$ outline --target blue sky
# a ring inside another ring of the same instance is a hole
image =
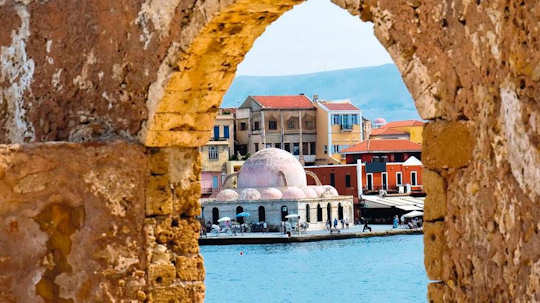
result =
[[[362,22],[359,18],[351,15],[346,11],[327,0],[308,0],[289,11],[268,27],[263,35],[259,37],[238,68],[237,75],[287,75],[308,73],[356,67],[379,65],[392,62],[389,55],[373,34],[373,27],[371,23]]]

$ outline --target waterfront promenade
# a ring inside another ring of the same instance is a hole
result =
[[[411,234],[421,234],[423,229],[402,229],[404,228],[392,229],[392,225],[371,225],[372,232],[362,232],[363,225],[355,225],[348,229],[341,229],[337,232],[331,233],[325,230],[321,231],[302,232],[301,234],[293,233],[290,237],[282,233],[275,232],[261,233],[237,233],[235,236],[229,233],[223,234],[210,233],[199,238],[199,245],[223,245],[246,244],[265,244],[284,243],[307,242],[330,240],[336,240],[356,238],[377,237]]]

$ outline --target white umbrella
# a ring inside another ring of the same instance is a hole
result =
[[[300,216],[297,214],[290,214],[284,217],[288,219],[297,218],[297,220]]]
[[[402,218],[412,218],[422,216],[424,215],[424,213],[420,211],[415,211],[417,210],[413,211],[412,211],[402,216]]]
[[[219,219],[218,222],[232,221],[231,220],[231,218],[229,217],[223,217]]]

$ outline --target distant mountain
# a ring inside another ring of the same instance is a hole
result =
[[[291,95],[303,93],[311,98],[314,94],[318,94],[320,98],[329,100],[338,99],[349,99],[363,111],[363,115],[371,120],[382,117],[389,121],[413,119],[420,119],[414,105],[413,99],[404,84],[397,68],[393,63],[379,66],[338,70],[308,74],[285,76],[237,76],[223,99],[222,107],[238,107],[248,95]]]

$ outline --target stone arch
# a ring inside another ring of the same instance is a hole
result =
[[[205,2],[200,9],[206,13],[207,22],[197,24],[191,41],[186,50],[171,48],[167,61],[158,74],[158,80],[151,85],[148,96],[148,120],[141,132],[141,140],[148,146],[199,146],[204,144],[209,138],[212,125],[223,96],[233,80],[237,66],[242,60],[254,42],[264,31],[266,27],[295,5],[304,2],[303,0],[238,0],[220,4]],[[415,55],[416,46],[412,46],[412,37],[410,33],[404,33],[395,28],[406,21],[402,19],[397,19],[377,3],[373,2],[333,0],[333,2],[355,15],[359,15],[363,20],[373,22],[375,26],[375,34],[393,58],[402,74],[407,85],[417,103],[421,116],[426,119],[439,117],[441,113],[434,108],[435,94],[438,94],[437,82],[430,79],[430,69],[423,65],[421,58]],[[399,16],[414,19],[414,9],[408,4],[404,3],[396,6],[406,8],[407,16]],[[392,35],[406,35],[400,41]]]
[[[473,171],[472,161],[481,167],[484,154],[526,151],[526,160],[510,160],[511,172],[519,184],[509,186],[528,192],[529,202],[537,198],[540,190],[531,177],[540,175],[537,163],[539,156],[532,143],[539,136],[534,130],[534,122],[519,122],[518,118],[539,110],[534,101],[540,92],[532,71],[536,70],[530,60],[520,69],[515,62],[509,78],[503,75],[511,58],[500,51],[499,47],[510,48],[509,44],[503,45],[503,37],[512,40],[511,45],[519,44],[511,35],[506,36],[497,25],[504,23],[503,14],[490,14],[485,11],[497,12],[499,3],[479,1],[474,4],[462,2],[415,1],[333,0],[337,4],[365,21],[373,22],[375,34],[394,60],[422,118],[430,121],[424,132],[424,163],[427,169],[426,190],[431,195],[426,204],[427,221],[425,225],[426,267],[429,278],[444,281],[430,286],[430,297],[446,295],[450,298],[463,298],[478,293],[474,291],[455,292],[445,285],[447,281],[460,281],[474,289],[464,274],[448,274],[448,269],[461,262],[457,257],[443,265],[443,259],[449,260],[453,247],[466,249],[467,245],[454,246],[445,240],[444,233],[460,230],[456,220],[448,222],[445,218],[471,215],[454,209],[454,216],[446,212],[446,188],[453,196],[455,205],[463,199],[464,193],[446,186],[450,183],[467,190],[455,176],[457,169],[475,184],[483,183],[479,170]],[[210,4],[207,9],[213,13],[195,36],[188,49],[177,57],[178,71],[171,71],[159,92],[149,96],[149,119],[141,134],[142,141],[148,146],[200,146],[208,140],[210,128],[222,96],[232,81],[236,67],[264,28],[300,1],[240,0],[229,2],[217,8]],[[508,170],[507,161],[498,161],[482,167],[494,173],[497,169]],[[477,20],[481,14],[487,20],[480,22],[488,27],[467,26],[467,20]],[[514,6],[516,16],[525,12]],[[496,286],[511,292],[502,282]],[[479,192],[478,185],[473,185],[475,195]],[[490,66],[497,66],[500,71],[492,71]],[[493,85],[492,77],[498,77],[497,84]],[[470,233],[482,233],[474,227]],[[478,105],[485,100],[490,106]],[[491,127],[502,124],[501,130]],[[481,141],[490,141],[493,148]],[[539,44],[529,38],[528,43]],[[490,92],[489,87],[497,88]]]
[[[197,281],[177,294],[193,293],[189,301],[202,302],[204,273],[196,242],[200,164],[196,147],[205,143],[221,96],[232,80],[237,63],[265,27],[300,0],[233,0],[219,1],[187,0],[161,1],[138,0],[62,2],[58,0],[40,1],[0,1],[0,14],[5,31],[0,34],[0,88],[0,143],[19,144],[0,147],[0,196],[9,197],[0,207],[0,215],[15,214],[20,224],[36,216],[25,211],[63,202],[65,193],[85,193],[85,198],[75,199],[88,210],[106,207],[98,216],[87,213],[86,222],[100,227],[72,242],[74,252],[93,252],[94,239],[109,230],[107,223],[123,226],[139,226],[132,230],[161,230],[160,241],[181,248],[180,268],[198,269],[177,271],[178,280]],[[425,205],[425,264],[429,278],[442,282],[428,286],[431,301],[533,301],[538,290],[537,247],[539,240],[537,228],[540,169],[539,141],[540,52],[539,1],[333,0],[336,4],[374,24],[375,33],[396,63],[423,119],[430,120],[424,131],[424,184],[428,195]],[[140,287],[140,292],[126,293],[116,281],[104,279],[89,285],[85,301],[100,300],[99,285],[106,285],[116,299],[165,298],[171,289],[164,287]],[[8,245],[8,275],[17,276],[28,271],[9,264],[41,264],[20,251],[36,240],[0,234]],[[163,264],[144,264],[144,254],[158,248],[142,245],[137,269],[122,276],[128,286],[138,270],[146,271],[147,286]],[[35,281],[20,280],[0,287],[0,293],[12,294],[20,301],[34,301],[27,289],[35,289]],[[72,263],[73,273],[84,274],[109,272],[87,260],[95,256],[81,254],[84,265]],[[134,143],[137,136],[144,145],[169,148],[144,148]],[[25,142],[69,141],[56,144],[25,144]],[[125,211],[129,216],[129,223],[117,216]],[[67,276],[59,285],[74,285]],[[175,266],[167,263],[167,268],[174,278]],[[43,244],[35,249],[50,252]],[[36,268],[33,272],[44,272],[46,268]],[[6,271],[0,273],[0,280],[5,279]],[[106,266],[118,264],[109,259]],[[118,240],[108,235],[107,242]],[[84,184],[76,177],[84,175]],[[130,182],[108,182],[116,179]]]

